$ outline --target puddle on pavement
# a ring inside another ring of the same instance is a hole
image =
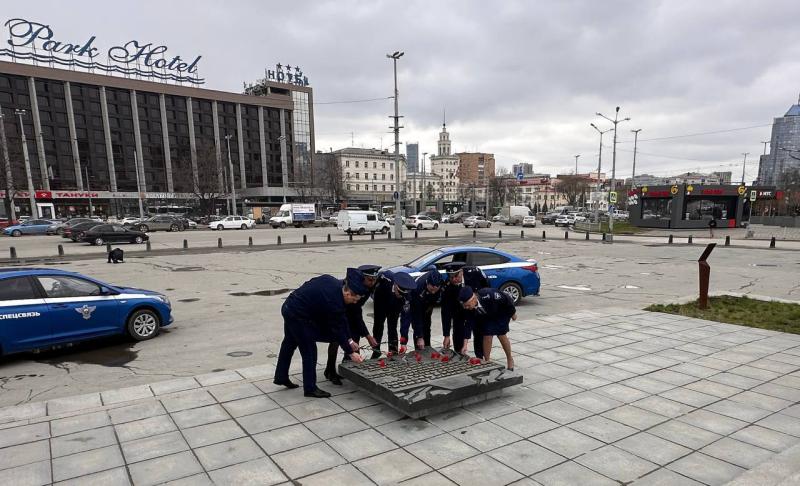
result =
[[[776,267],[779,265],[775,264],[768,264],[752,263],[754,264],[750,264],[750,266],[757,267]]]
[[[245,357],[250,356],[254,353],[247,351],[235,351],[227,353],[227,356],[232,357]]]
[[[639,289],[640,287],[632,285],[625,285],[621,287],[625,289]]]
[[[198,298],[187,298],[185,299],[179,299],[178,302],[186,303],[195,302],[201,300]]]
[[[232,292],[228,295],[235,296],[250,296],[254,295],[263,296],[269,296],[280,295],[288,292],[292,289],[275,289],[273,290],[263,290],[251,292]]]
[[[177,267],[172,269],[172,271],[177,272],[189,272],[199,271],[203,271],[207,270],[203,267],[197,266],[188,266],[186,267]]]
[[[567,289],[570,290],[591,291],[592,289],[588,287],[582,286],[574,286],[562,285],[558,285],[557,288]]]
[[[127,337],[113,337],[100,339],[77,344],[73,346],[51,351],[44,351],[36,356],[35,361],[69,371],[68,363],[83,364],[93,364],[108,367],[124,367],[137,358],[139,351],[134,349],[136,342],[129,342]],[[167,330],[162,330],[163,334]]]

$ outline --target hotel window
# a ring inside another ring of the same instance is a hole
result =
[[[385,193],[386,189],[386,185],[384,185],[386,184],[382,185],[382,191],[384,191]]]
[[[359,161],[355,161],[355,167],[358,168],[359,168]]]
[[[368,172],[367,174],[365,171],[364,176],[365,174],[365,179],[367,179],[368,181],[369,177]]]
[[[356,191],[359,191],[360,189],[360,184],[356,184]]]
[[[373,185],[373,190],[376,191],[377,191],[377,185]]]
[[[357,173],[355,173],[355,178],[358,179],[360,179],[360,173],[355,172]]]
[[[390,180],[393,180],[394,176],[393,174],[390,174]]]
[[[377,173],[373,173],[373,180],[377,180]]]
[[[350,162],[349,160],[345,162],[345,167],[350,167]]]
[[[382,168],[384,169],[386,168],[386,164],[384,161],[382,164]]]
[[[373,163],[373,169],[377,169],[377,163],[375,160]]]
[[[384,172],[382,175],[382,180],[386,180],[386,175]]]

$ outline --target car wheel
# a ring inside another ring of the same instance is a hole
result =
[[[491,222],[488,222],[486,227],[489,228],[491,227]]]
[[[102,246],[104,242],[102,238],[99,237],[94,239],[94,245],[98,246]]]
[[[358,231],[358,235],[364,235],[366,231],[365,232],[365,228],[359,228]]]
[[[522,297],[522,291],[521,287],[517,284],[513,282],[507,282],[500,287],[500,291],[504,292],[512,298],[514,305],[517,305],[520,301]]]
[[[130,315],[127,322],[127,331],[131,338],[137,341],[149,340],[159,334],[160,328],[160,319],[154,310],[147,309],[139,309]]]
[[[285,229],[287,225],[286,224],[285,222],[281,222],[280,224],[280,228],[283,229]]]
[[[178,230],[178,226],[174,224],[170,226],[169,231],[172,232],[177,232]]]
[[[418,224],[417,227],[418,230],[422,230],[423,229],[423,225],[422,224]]]
[[[381,234],[386,234],[389,230],[389,228],[387,227],[382,227],[380,231]]]
[[[438,230],[439,226],[436,222],[433,227],[434,230]]]
[[[143,238],[140,236],[136,236],[134,239],[134,243],[139,244],[143,243]]]
[[[246,230],[247,229],[247,225],[246,224],[242,224],[241,227],[242,230]]]
[[[20,237],[22,234],[20,230],[13,230],[11,234],[13,238],[14,237]]]
[[[58,235],[62,235],[64,231],[64,229],[62,228],[58,228],[56,231],[56,232]]]
[[[139,231],[143,232],[147,232],[149,231],[149,227],[146,225],[140,225],[138,229]]]
[[[224,230],[224,226],[222,224],[218,224],[216,229],[220,231]]]

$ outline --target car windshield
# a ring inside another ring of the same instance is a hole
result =
[[[442,255],[444,253],[439,250],[433,250],[425,254],[413,261],[406,264],[407,267],[416,268],[420,266],[425,262],[429,260],[434,259]]]
[[[290,215],[289,212],[290,211],[278,211],[277,215],[275,216],[280,217],[287,217]]]

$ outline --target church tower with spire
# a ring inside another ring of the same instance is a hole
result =
[[[442,129],[439,134],[437,155],[430,157],[431,169],[431,173],[441,177],[440,187],[434,193],[437,199],[443,200],[445,203],[458,201],[459,185],[459,157],[453,154],[450,140],[446,125],[446,112],[443,110],[443,120]]]

